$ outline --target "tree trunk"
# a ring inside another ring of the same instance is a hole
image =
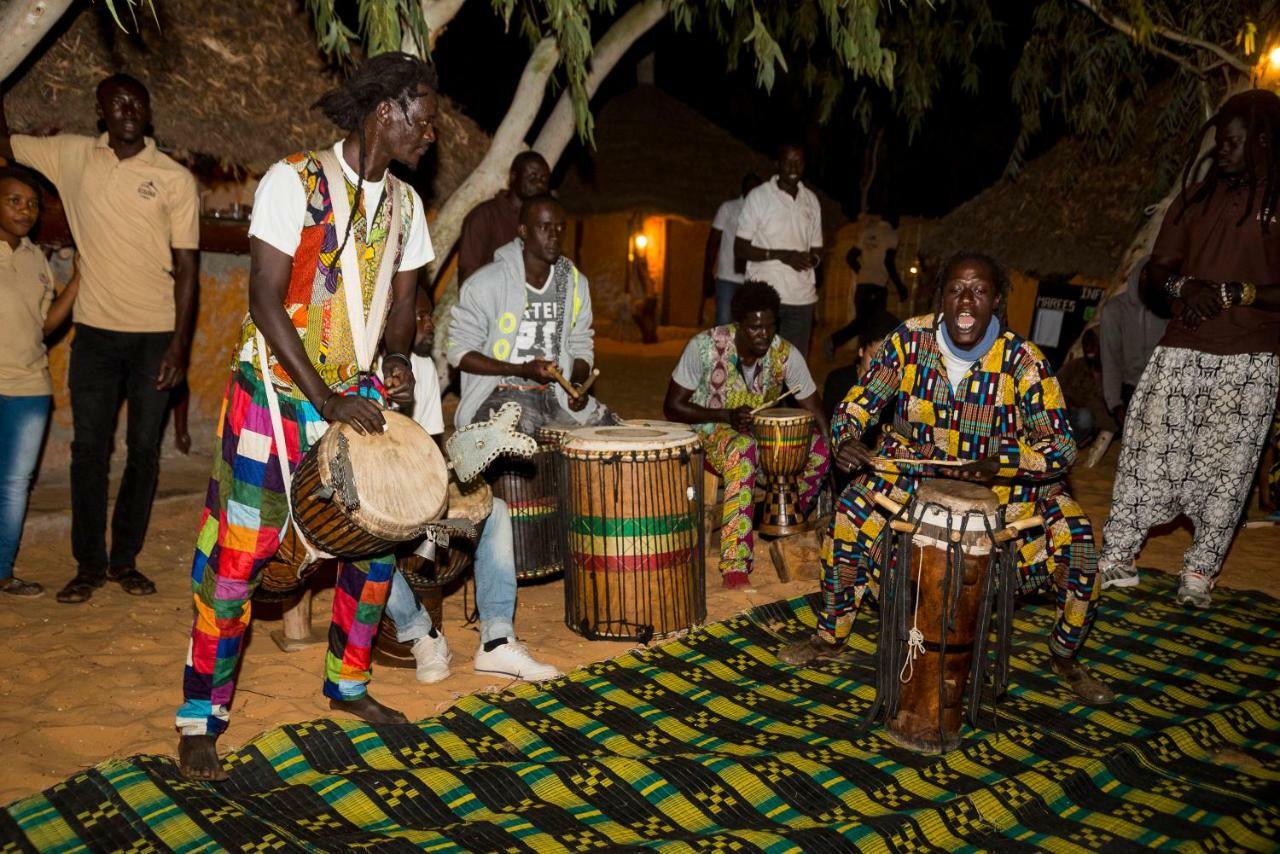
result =
[[[0,82],[10,76],[72,4],[72,0],[11,0],[8,4],[0,8],[0,33],[4,36],[0,42]]]
[[[421,0],[422,13],[427,25],[429,33],[428,51],[434,51],[437,40],[444,31],[447,25],[457,14],[465,0]],[[401,51],[416,55],[420,54],[410,34],[406,31],[402,39]]]
[[[611,72],[621,58],[639,38],[650,30],[663,18],[667,11],[664,0],[645,0],[619,18],[593,47],[591,58],[591,68],[586,83],[588,98],[594,96],[600,84]],[[571,93],[566,89],[561,94],[553,111],[542,127],[532,147],[544,156],[550,166],[554,168],[572,138],[575,128],[575,120]]]

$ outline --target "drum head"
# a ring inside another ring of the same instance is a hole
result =
[[[787,422],[795,420],[812,419],[812,415],[806,410],[798,408],[774,407],[753,414],[754,419],[778,422]]]
[[[675,449],[696,445],[699,441],[692,431],[682,428],[639,427],[627,425],[598,427],[581,427],[569,431],[563,442],[565,452],[608,452]]]
[[[971,512],[992,517],[996,516],[999,506],[999,500],[995,493],[987,487],[974,483],[948,479],[927,479],[922,481],[915,494],[918,502],[936,505],[957,514]]]
[[[335,491],[334,499],[347,508],[352,519],[371,533],[389,540],[403,541],[420,536],[428,522],[439,518],[444,510],[448,483],[448,467],[434,439],[413,420],[402,414],[390,410],[382,412],[388,429],[380,434],[362,435],[346,424],[334,422],[321,440],[319,450],[320,477],[323,483]],[[349,499],[354,496],[359,506],[352,509]]]
[[[649,419],[626,419],[622,422],[622,426],[635,427],[645,427],[657,429],[663,429],[680,430],[692,432],[692,427],[688,424],[663,420]]]
[[[558,422],[544,425],[536,431],[536,438],[539,444],[555,448],[559,447],[565,437],[570,431],[579,427],[578,422]]]

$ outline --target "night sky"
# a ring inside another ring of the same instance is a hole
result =
[[[867,138],[848,108],[837,108],[828,126],[818,126],[816,100],[803,92],[796,75],[779,74],[771,94],[756,87],[750,61],[734,72],[726,71],[725,48],[707,33],[676,33],[670,23],[660,23],[615,68],[591,104],[597,113],[608,98],[635,85],[635,62],[651,51],[656,57],[656,85],[763,152],[771,155],[782,137],[804,140],[809,161],[809,180],[841,202],[850,217],[857,214],[858,189]],[[880,165],[869,206],[876,212],[939,217],[999,179],[1018,131],[1018,115],[1009,98],[1009,81],[1028,22],[1025,3],[1001,3],[1000,14],[1007,24],[1005,43],[1013,49],[990,50],[980,57],[981,91],[977,96],[965,95],[957,83],[946,86],[910,144],[905,123],[890,116],[880,152]],[[504,115],[514,86],[528,55],[528,44],[517,33],[503,34],[501,22],[487,4],[466,4],[437,45],[436,56],[444,90],[488,131],[494,130]],[[557,170],[559,176],[573,159],[587,154],[575,141]],[[1037,142],[1040,149],[1052,141],[1051,136]],[[544,114],[555,98],[549,91]]]

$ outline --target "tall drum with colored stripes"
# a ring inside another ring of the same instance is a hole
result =
[[[516,574],[519,582],[536,581],[559,575],[563,568],[563,542],[561,500],[557,486],[559,476],[556,455],[561,438],[571,425],[545,425],[537,432],[538,448],[531,459],[504,458],[495,463],[490,478],[493,495],[507,502],[511,520]]]
[[[806,530],[807,526],[799,504],[800,482],[809,454],[813,428],[813,416],[802,408],[769,408],[753,415],[753,430],[756,441],[758,465],[764,477],[762,486],[765,494],[761,520],[756,529],[761,533],[772,536],[784,536]]]
[[[573,630],[590,639],[626,639],[646,642],[690,628],[706,618],[701,445],[693,432],[683,427],[662,428],[622,426],[571,429],[561,445],[561,482],[565,485],[566,623]]]

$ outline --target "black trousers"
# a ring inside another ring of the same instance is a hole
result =
[[[72,549],[80,574],[103,576],[108,566],[133,568],[143,544],[158,476],[161,435],[171,391],[155,389],[160,362],[172,338],[172,332],[152,333],[118,332],[77,324],[71,348],[69,383],[74,432],[71,449]],[[127,401],[127,457],[113,515],[110,555],[106,544],[109,468],[117,419],[122,401]]]

